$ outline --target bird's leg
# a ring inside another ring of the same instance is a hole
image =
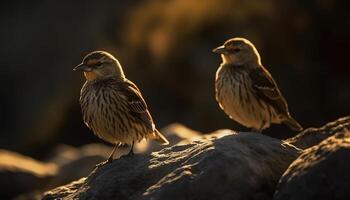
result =
[[[104,165],[112,162],[113,161],[113,157],[115,152],[117,148],[118,147],[122,144],[120,143],[116,143],[108,159],[107,160],[100,163],[95,166],[95,168],[98,168]]]
[[[253,128],[252,127],[251,132],[258,133],[262,133],[262,129],[259,129]]]
[[[116,143],[108,159],[107,158],[107,163],[112,162],[113,161],[113,157],[115,152],[118,146],[119,148],[120,144],[121,143]]]
[[[129,157],[134,155],[133,149],[134,145],[134,141],[133,140],[130,151],[129,150],[128,154],[122,156],[119,158]]]
[[[132,156],[134,155],[133,149],[134,145],[134,141],[133,140],[130,151],[129,152],[126,156],[129,156],[127,157]]]
[[[258,128],[252,128],[251,131],[257,133],[262,133],[262,131],[265,125],[265,120],[263,120],[260,127]]]

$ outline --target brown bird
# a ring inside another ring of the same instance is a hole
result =
[[[233,38],[228,40],[221,46],[214,49],[213,52],[220,54],[222,58],[222,62],[216,73],[215,85],[216,89],[216,98],[220,106],[223,110],[230,118],[247,127],[252,129],[257,132],[261,132],[262,130],[268,128],[273,123],[284,123],[292,129],[298,131],[302,130],[301,126],[296,120],[292,118],[289,112],[287,103],[285,99],[282,95],[276,83],[270,74],[261,63],[260,55],[253,44],[245,38]]]
[[[154,139],[158,142],[163,145],[169,144],[168,140],[156,129],[146,103],[142,96],[140,91],[136,85],[125,77],[123,70],[117,59],[107,52],[101,51],[95,51],[90,53],[83,59],[82,63],[75,67],[73,71],[83,71],[86,81],[81,90],[80,97],[80,101],[84,123],[93,131],[95,135],[105,141],[115,145],[113,150],[107,161],[111,163],[116,147],[122,144],[126,144],[131,145],[131,149],[127,155],[133,155],[133,150],[134,142],[138,142],[144,138],[149,138]]]

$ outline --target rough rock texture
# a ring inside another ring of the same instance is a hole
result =
[[[193,198],[205,199],[207,195],[217,195],[223,198],[228,198],[233,195],[252,193],[252,198],[262,199],[272,197],[272,189],[279,177],[266,175],[275,159],[281,152],[276,150],[276,144],[290,143],[301,149],[305,149],[303,156],[313,152],[306,148],[311,147],[315,148],[323,145],[322,141],[328,140],[336,135],[338,141],[345,129],[350,129],[350,117],[344,117],[329,123],[320,128],[309,128],[294,137],[283,142],[258,134],[252,135],[248,133],[240,133],[234,136],[231,130],[219,130],[212,133],[204,134],[190,129],[180,124],[174,123],[162,129],[162,133],[166,135],[172,145],[178,144],[177,146],[171,147],[149,156],[150,152],[158,151],[163,147],[151,141],[144,141],[136,146],[136,151],[139,155],[134,158],[123,159],[116,161],[110,166],[105,166],[92,173],[88,178],[79,179],[88,175],[93,169],[95,164],[105,160],[111,151],[111,147],[100,143],[87,145],[77,148],[64,145],[57,146],[48,160],[40,161],[12,152],[0,150],[0,179],[9,181],[1,181],[0,188],[0,197],[7,199],[15,197],[19,200],[41,199],[43,191],[68,183],[74,180],[80,180],[68,185],[70,187],[60,187],[48,192],[46,198],[57,197],[75,196],[80,197],[81,191],[85,191],[87,187],[92,186],[88,193],[95,191],[100,192],[107,184],[107,189],[116,192],[117,197],[124,197],[130,194],[132,199],[153,197],[157,199],[168,198],[167,193],[177,199],[177,194],[190,195],[195,194]],[[110,188],[114,184],[103,179],[105,183],[97,189],[95,176],[108,176],[122,178],[115,183],[120,187]],[[279,192],[287,188],[293,187],[294,182],[286,182],[287,173],[281,180]],[[345,158],[341,162],[337,163],[333,173],[337,170],[345,174],[341,169],[349,167]],[[316,176],[307,180],[316,186],[320,183]],[[116,158],[127,152],[127,147],[116,152]],[[132,172],[127,171],[135,166],[140,167]],[[274,170],[279,171],[279,176],[285,171],[279,168]],[[248,180],[255,180],[257,184],[253,186]],[[327,154],[320,154],[323,159],[328,159]],[[265,172],[263,176],[259,178],[259,170]],[[297,174],[310,173],[299,170]],[[251,166],[256,166],[261,168],[252,169]],[[120,171],[126,175],[119,174],[115,171]],[[214,188],[214,193],[209,188]],[[288,168],[287,163],[284,169]],[[149,166],[153,167],[148,171]],[[131,180],[126,179],[130,176]],[[338,177],[339,181],[343,180]]]
[[[293,199],[304,200],[314,199],[323,200],[346,200],[350,199],[349,195],[350,187],[350,177],[349,173],[350,165],[350,132],[346,132],[344,133],[339,133],[329,138],[318,145],[308,149],[296,160],[291,165],[280,180],[274,199],[277,200],[295,200]]]
[[[250,133],[237,133],[225,131],[218,131],[215,136],[182,145],[176,145],[148,155],[137,155],[116,160],[112,163],[101,167],[93,171],[88,177],[50,191],[45,194],[44,199],[55,199],[59,198],[74,199],[173,199],[233,199],[237,200],[244,199],[271,199],[277,182],[282,174],[289,165],[300,153],[299,149],[275,139],[260,134]]]
[[[305,149],[313,146],[318,144],[329,137],[334,135],[338,133],[342,133],[346,131],[348,129],[350,129],[350,116],[345,116],[347,117],[340,118],[323,126],[319,128],[309,128],[305,130],[296,136],[285,141],[301,149]]]
[[[112,150],[112,146],[99,143],[82,146],[78,148],[66,145],[58,145],[50,154],[49,159],[43,161],[39,161],[14,152],[4,150],[0,150],[0,180],[5,180],[9,179],[9,181],[0,181],[0,196],[7,199],[15,197],[18,199],[37,199],[41,195],[43,191],[59,186],[88,175],[93,169],[95,165],[107,159]],[[172,144],[183,143],[189,143],[191,138],[197,138],[202,134],[186,127],[180,124],[175,123],[165,127],[162,131]],[[159,150],[164,147],[149,140],[145,140],[135,146],[136,153],[148,153]],[[129,147],[118,149],[115,153],[115,158],[118,158],[122,155],[128,153]]]

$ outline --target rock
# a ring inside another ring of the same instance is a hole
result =
[[[286,142],[291,144],[301,149],[305,149],[313,146],[318,144],[329,137],[334,135],[338,133],[344,132],[345,130],[350,129],[350,116],[347,116],[326,124],[322,127],[318,128],[309,128],[305,130],[296,136],[292,138],[286,140]]]
[[[295,200],[293,199],[304,200],[314,199],[323,200],[331,200],[329,199],[345,200],[350,199],[348,192],[350,191],[350,178],[349,174],[350,164],[350,132],[343,132],[330,137],[318,145],[308,149],[296,160],[292,163],[279,182],[278,187],[274,196],[274,200]]]
[[[46,186],[49,181],[51,181],[58,171],[58,167],[53,163],[44,163],[22,155],[12,152],[5,150],[0,150],[0,189],[0,195],[2,199],[8,199],[13,197],[21,193],[25,193],[30,192],[39,188],[48,189]]]
[[[203,138],[188,144],[176,145],[148,155],[137,155],[116,160],[112,163],[101,167],[93,171],[88,177],[46,192],[43,199],[47,200],[60,198],[71,199],[168,199],[233,199],[237,200],[244,199],[271,199],[277,182],[282,174],[289,165],[299,154],[300,150],[284,142],[260,134],[250,133],[235,133],[231,131],[218,131],[215,137]]]
[[[164,133],[171,144],[176,144],[181,143],[183,144],[191,142],[191,140],[195,138],[195,137],[202,136],[203,134],[203,133],[193,130],[181,124],[177,123],[173,123],[167,126],[162,129],[162,133]]]
[[[56,147],[55,152],[53,156],[48,162],[56,163],[58,167],[57,175],[49,182],[50,187],[56,187],[60,185],[65,184],[77,179],[88,175],[95,166],[97,164],[107,159],[109,155],[112,150],[112,148],[102,144],[89,144],[77,148],[66,145],[60,145]],[[123,149],[119,149],[121,150],[116,152],[116,157],[120,157],[123,153]]]
[[[17,199],[37,199],[38,194],[42,194],[42,191],[64,184],[88,175],[94,169],[95,165],[107,159],[111,152],[113,147],[102,143],[83,145],[78,148],[67,145],[59,145],[55,147],[48,160],[44,162],[38,161],[28,157],[10,151],[0,150],[0,179],[5,181],[8,177],[12,181],[0,182],[1,188],[7,188],[0,192],[0,195],[10,198],[17,197]],[[202,134],[192,130],[180,124],[174,123],[164,128],[162,131],[168,137],[171,144],[175,144],[181,141],[185,141],[189,142],[192,137],[197,137]],[[150,140],[145,140],[135,146],[135,152],[140,153],[148,153],[159,150],[164,147]],[[115,153],[115,159],[128,152],[129,147],[124,148],[119,148]]]
[[[53,150],[49,157],[48,163],[49,162],[51,162],[56,164],[61,167],[77,160],[79,160],[83,157],[99,157],[98,161],[95,162],[102,161],[106,159],[107,159],[108,155],[112,150],[112,148],[106,145],[98,143],[94,143],[90,144],[84,145],[80,147],[75,147],[63,144],[57,145]]]
[[[181,124],[177,123],[173,123],[161,129],[162,134],[169,140],[170,145],[181,144],[188,144],[195,140],[203,139],[213,137],[220,137],[224,135],[222,134],[232,134],[232,132],[228,130],[229,131],[219,131],[220,133],[215,132],[207,134],[202,133],[191,129]],[[148,154],[153,152],[158,151],[164,148],[165,147],[158,144],[158,143],[152,140],[144,140],[139,143],[135,144],[135,152],[140,153],[148,153]]]
[[[189,141],[191,138],[202,135],[202,133],[193,130],[181,124],[177,123],[173,123],[161,129],[161,133],[167,138],[171,146],[179,143],[180,142],[185,141]],[[164,146],[160,145],[156,142],[153,140],[142,140],[142,141],[136,144],[134,149],[136,154],[137,153],[150,153],[156,151],[158,151],[164,148]]]
[[[55,149],[50,159],[45,162],[39,161],[23,155],[9,151],[4,150],[0,150],[0,180],[8,180],[6,181],[0,181],[0,197],[12,198],[16,196],[19,199],[33,199],[44,191],[70,182],[74,180],[88,175],[94,167],[97,164],[107,159],[112,149],[106,145],[100,144],[89,144],[78,148],[73,147],[66,145],[58,145]],[[118,157],[124,153],[125,149],[121,149],[116,156]]]

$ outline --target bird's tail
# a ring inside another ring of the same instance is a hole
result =
[[[169,142],[162,133],[160,133],[156,128],[155,131],[151,134],[150,134],[149,138],[152,139],[153,139],[159,143],[159,144],[164,145],[168,145],[169,143]]]
[[[283,122],[285,124],[291,128],[292,130],[297,131],[302,131],[303,129],[303,128],[293,117],[289,116],[288,117],[287,116]]]

